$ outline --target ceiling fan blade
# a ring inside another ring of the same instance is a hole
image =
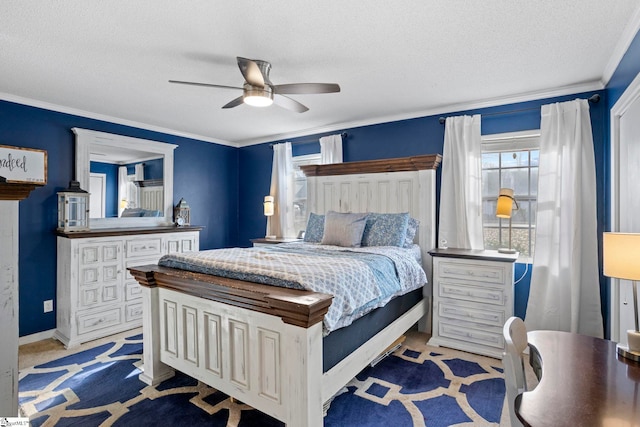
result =
[[[333,93],[340,92],[340,87],[338,84],[324,83],[298,83],[294,84],[289,84],[275,85],[274,88],[275,93],[280,94],[312,94]]]
[[[190,85],[208,87],[222,88],[231,89],[237,89],[242,90],[244,89],[240,87],[236,87],[221,85],[204,83],[192,82],[185,81],[169,80],[170,83],[172,83]]]
[[[265,87],[265,82],[264,77],[257,63],[252,60],[246,58],[238,57],[237,58],[238,65],[243,76],[247,83],[253,86],[261,87]]]
[[[293,111],[295,112],[302,113],[308,110],[309,108],[299,102],[283,95],[274,95],[274,103],[279,106]]]
[[[243,104],[243,96],[241,96],[239,97],[234,99],[226,104],[221,108],[225,109],[232,108],[237,106]]]

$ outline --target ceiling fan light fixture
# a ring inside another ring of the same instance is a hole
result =
[[[266,86],[263,88],[258,88],[245,85],[245,88],[243,98],[244,103],[256,107],[267,107],[273,104],[273,92],[270,87]]]
[[[244,79],[243,87],[238,87],[223,85],[175,80],[168,80],[173,83],[218,88],[243,90],[243,93],[221,107],[225,110],[244,104],[257,107],[267,107],[275,103],[281,107],[298,113],[302,113],[310,109],[296,100],[287,95],[319,94],[340,92],[340,85],[333,83],[299,83],[275,85],[270,81],[269,76],[271,66],[269,62],[261,60],[253,60],[241,57],[237,57],[238,66]]]

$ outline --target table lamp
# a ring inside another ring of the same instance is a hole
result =
[[[621,233],[605,232],[603,235],[603,263],[604,275],[609,277],[628,280],[632,281],[633,291],[633,307],[635,322],[635,330],[627,330],[628,348],[617,344],[618,355],[640,362],[640,333],[638,316],[637,297],[637,281],[640,280],[640,233]]]
[[[267,232],[265,237],[268,239],[273,239],[276,237],[270,234],[271,230],[270,217],[274,215],[274,197],[269,195],[264,197],[263,207],[264,211],[264,214],[267,218]]]
[[[514,203],[516,211],[519,207],[514,197],[514,193],[513,189],[507,188],[501,188],[498,197],[496,207],[496,216],[499,218],[509,219],[509,244],[508,248],[499,248],[498,252],[502,253],[513,254],[517,252],[511,245],[512,229],[512,213]]]

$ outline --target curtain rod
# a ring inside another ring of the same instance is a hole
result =
[[[308,138],[302,140],[290,141],[292,145],[295,144],[304,143],[319,142],[319,137],[315,139]],[[348,132],[343,132],[340,135],[344,141],[348,136]],[[270,146],[272,147],[277,144],[275,143],[271,143]],[[329,135],[324,135],[327,136]]]
[[[541,109],[539,107],[533,107],[529,108],[497,112],[492,113],[482,114],[483,117],[490,116],[507,114],[511,114],[521,112],[532,111]],[[600,101],[601,97],[599,94],[595,94],[588,98],[588,102],[597,103]],[[440,117],[439,120],[440,124],[444,124],[446,120],[446,117]]]

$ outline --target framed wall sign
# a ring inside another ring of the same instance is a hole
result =
[[[47,151],[43,150],[0,145],[0,181],[5,181],[11,183],[27,183],[43,185],[47,184]]]

